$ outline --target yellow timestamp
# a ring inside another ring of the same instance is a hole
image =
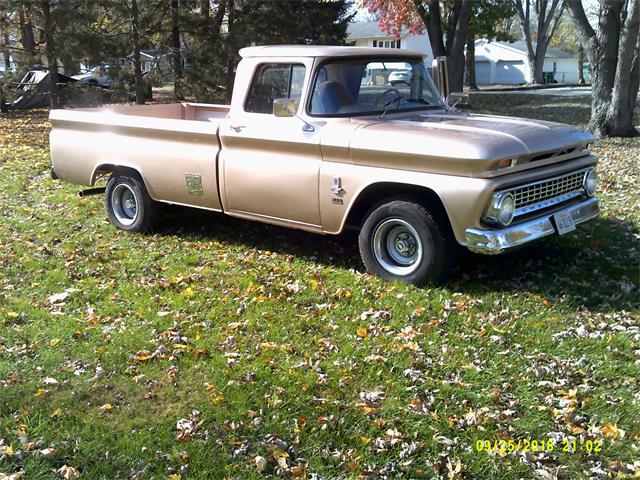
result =
[[[504,440],[506,439],[484,440],[480,439],[475,442],[475,451],[488,453],[495,452],[505,453],[518,452],[546,452],[559,451],[572,453],[577,452],[599,453],[603,447],[603,440],[590,440],[564,439],[558,443],[552,439],[522,439],[516,440],[512,439]]]

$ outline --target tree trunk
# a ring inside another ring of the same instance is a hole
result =
[[[467,85],[470,90],[479,90],[476,82],[475,65],[475,37],[470,35],[467,40],[466,61],[466,71]]]
[[[578,84],[583,85],[586,83],[584,77],[584,49],[581,47],[579,47],[578,56]]]
[[[533,61],[533,83],[538,84],[544,84],[544,62],[546,54],[547,49],[547,45],[543,42],[537,43],[535,57]]]
[[[130,20],[131,22],[131,35],[133,46],[133,59],[134,67],[135,87],[136,103],[141,105],[145,103],[145,88],[141,70],[140,49],[139,19],[139,13],[137,0],[131,0]]]
[[[446,55],[445,44],[444,46],[442,27],[440,6],[438,0],[429,0],[429,10],[427,11],[422,1],[423,0],[414,0],[414,4],[426,28],[434,58]]]
[[[531,0],[514,0],[519,22],[525,38],[525,44],[527,48],[527,58],[530,84],[540,84],[544,83],[544,60],[548,46],[552,38],[564,10],[564,3],[560,3],[560,0],[551,0],[551,6],[547,0],[536,0],[534,4],[537,21],[536,30],[536,42],[535,49],[532,41],[533,35],[531,31]]]
[[[594,30],[585,14],[581,0],[565,0],[578,38],[590,62],[592,78],[592,100],[591,117],[588,128],[599,136],[606,136],[610,134],[610,130],[607,124],[607,113],[611,104],[618,62],[618,50],[621,33],[622,3],[616,0],[601,0],[597,30]],[[631,88],[635,83],[632,75],[630,82]],[[632,112],[635,105],[635,96],[632,102]],[[640,0],[631,0],[636,3]]]
[[[171,0],[172,26],[171,34],[172,40],[172,56],[174,75],[174,91],[176,98],[180,100],[183,98],[181,90],[182,72],[181,52],[180,31],[180,26],[179,21],[180,15],[179,4],[179,0]]]
[[[58,80],[58,68],[55,50],[54,31],[54,25],[51,17],[50,2],[49,0],[42,0],[41,5],[44,27],[44,35],[46,43],[45,50],[47,60],[49,76],[50,98],[50,105],[55,108],[60,106],[60,100]]]
[[[9,36],[7,16],[3,13],[0,17],[0,28],[2,31],[2,51],[5,70],[9,71],[11,67],[11,58],[9,48],[10,39]]]
[[[462,0],[457,0],[456,4],[459,8],[455,25],[448,27],[454,29],[451,39],[450,46],[447,51],[447,65],[448,71],[450,92],[463,92],[465,60],[464,55],[464,47],[466,43],[468,27],[474,3]]]
[[[28,17],[25,5],[20,5],[18,10],[20,31],[21,42],[23,50],[27,53],[28,56],[24,62],[28,68],[32,67],[35,62],[36,64],[36,45],[32,21]]]
[[[608,134],[614,136],[635,136],[640,133],[633,126],[633,109],[637,93],[637,86],[632,93],[632,84],[637,85],[637,80],[631,78],[634,74],[637,78],[638,68],[638,55],[637,46],[639,41],[640,23],[640,0],[631,0],[627,14],[625,24],[620,43],[618,59],[612,96],[605,118],[605,128]]]

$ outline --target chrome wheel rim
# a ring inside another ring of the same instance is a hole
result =
[[[114,216],[121,224],[127,226],[134,223],[138,214],[138,199],[134,191],[128,184],[121,183],[116,185],[111,194],[111,205]]]
[[[404,276],[411,274],[419,267],[423,257],[423,249],[419,234],[411,224],[404,220],[399,218],[393,218],[382,221],[375,229],[372,242],[374,255],[379,264],[387,271],[395,275]]]

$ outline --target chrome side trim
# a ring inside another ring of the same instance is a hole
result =
[[[476,253],[492,255],[500,253],[508,249],[555,234],[556,230],[551,217],[559,211],[566,211],[570,213],[573,220],[576,225],[594,218],[599,214],[599,207],[597,198],[593,197],[567,208],[554,211],[529,221],[501,229],[491,229],[469,228],[465,230],[467,248]]]

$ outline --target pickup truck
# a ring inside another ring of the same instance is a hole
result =
[[[387,279],[404,281],[419,285],[444,280],[453,268],[461,246],[481,254],[497,254],[548,236],[572,232],[577,225],[598,215],[596,159],[588,149],[593,137],[585,131],[563,124],[517,118],[459,112],[447,105],[433,84],[421,54],[399,49],[320,46],[268,46],[242,48],[230,106],[190,103],[50,111],[52,177],[91,187],[108,176],[106,187],[90,189],[84,193],[104,193],[108,218],[115,227],[132,232],[149,230],[161,212],[161,203],[182,205],[322,234],[339,234],[349,227],[357,227],[360,254],[367,271]],[[407,71],[406,81],[392,85],[388,78],[396,71]]]

